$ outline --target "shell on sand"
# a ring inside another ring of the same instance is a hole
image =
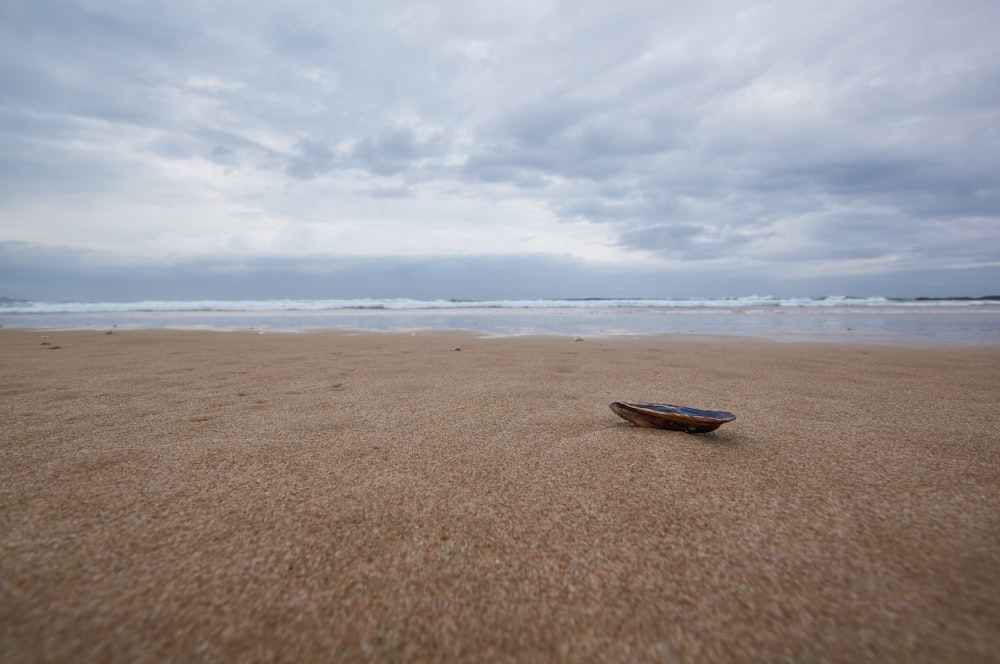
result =
[[[639,427],[643,427],[676,430],[692,433],[706,433],[714,430],[723,424],[735,420],[735,415],[725,411],[711,411],[667,404],[616,401],[609,404],[610,409],[624,419]]]

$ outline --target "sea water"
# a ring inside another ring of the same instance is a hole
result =
[[[298,331],[324,329],[371,331],[468,330],[496,336],[546,334],[585,337],[668,334],[745,336],[787,340],[912,344],[1000,345],[1000,301],[989,299],[895,299],[880,297],[853,298],[849,297],[781,298],[757,297],[690,299],[635,299],[493,300],[489,301],[392,299],[221,301],[66,302],[0,301],[0,326],[45,329],[139,329],[152,328],[221,330]]]

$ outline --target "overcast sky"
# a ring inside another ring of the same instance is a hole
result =
[[[453,0],[1,0],[0,13],[0,296],[58,299],[318,297],[482,297],[806,295],[981,295],[1000,292],[1000,6],[996,0],[679,1],[659,0]]]

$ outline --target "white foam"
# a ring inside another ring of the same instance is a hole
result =
[[[1000,302],[985,300],[934,300],[892,299],[880,296],[866,297],[831,296],[807,298],[783,298],[757,295],[731,298],[682,298],[660,299],[636,298],[477,300],[423,300],[400,298],[241,300],[147,300],[132,302],[54,302],[10,301],[0,302],[0,313],[12,314],[157,312],[253,312],[367,310],[386,310],[525,309],[635,309],[730,310],[842,308],[884,308],[991,307],[1000,306]]]

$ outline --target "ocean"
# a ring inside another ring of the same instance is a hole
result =
[[[255,330],[266,333],[330,329],[349,331],[469,330],[492,336],[547,334],[580,337],[671,334],[756,337],[787,341],[828,341],[909,345],[922,344],[1000,345],[1000,298],[911,299],[832,296],[804,298],[755,297],[679,299],[608,298],[531,300],[423,300],[401,299],[93,302],[44,302],[0,299],[0,326],[39,329],[150,329]]]

